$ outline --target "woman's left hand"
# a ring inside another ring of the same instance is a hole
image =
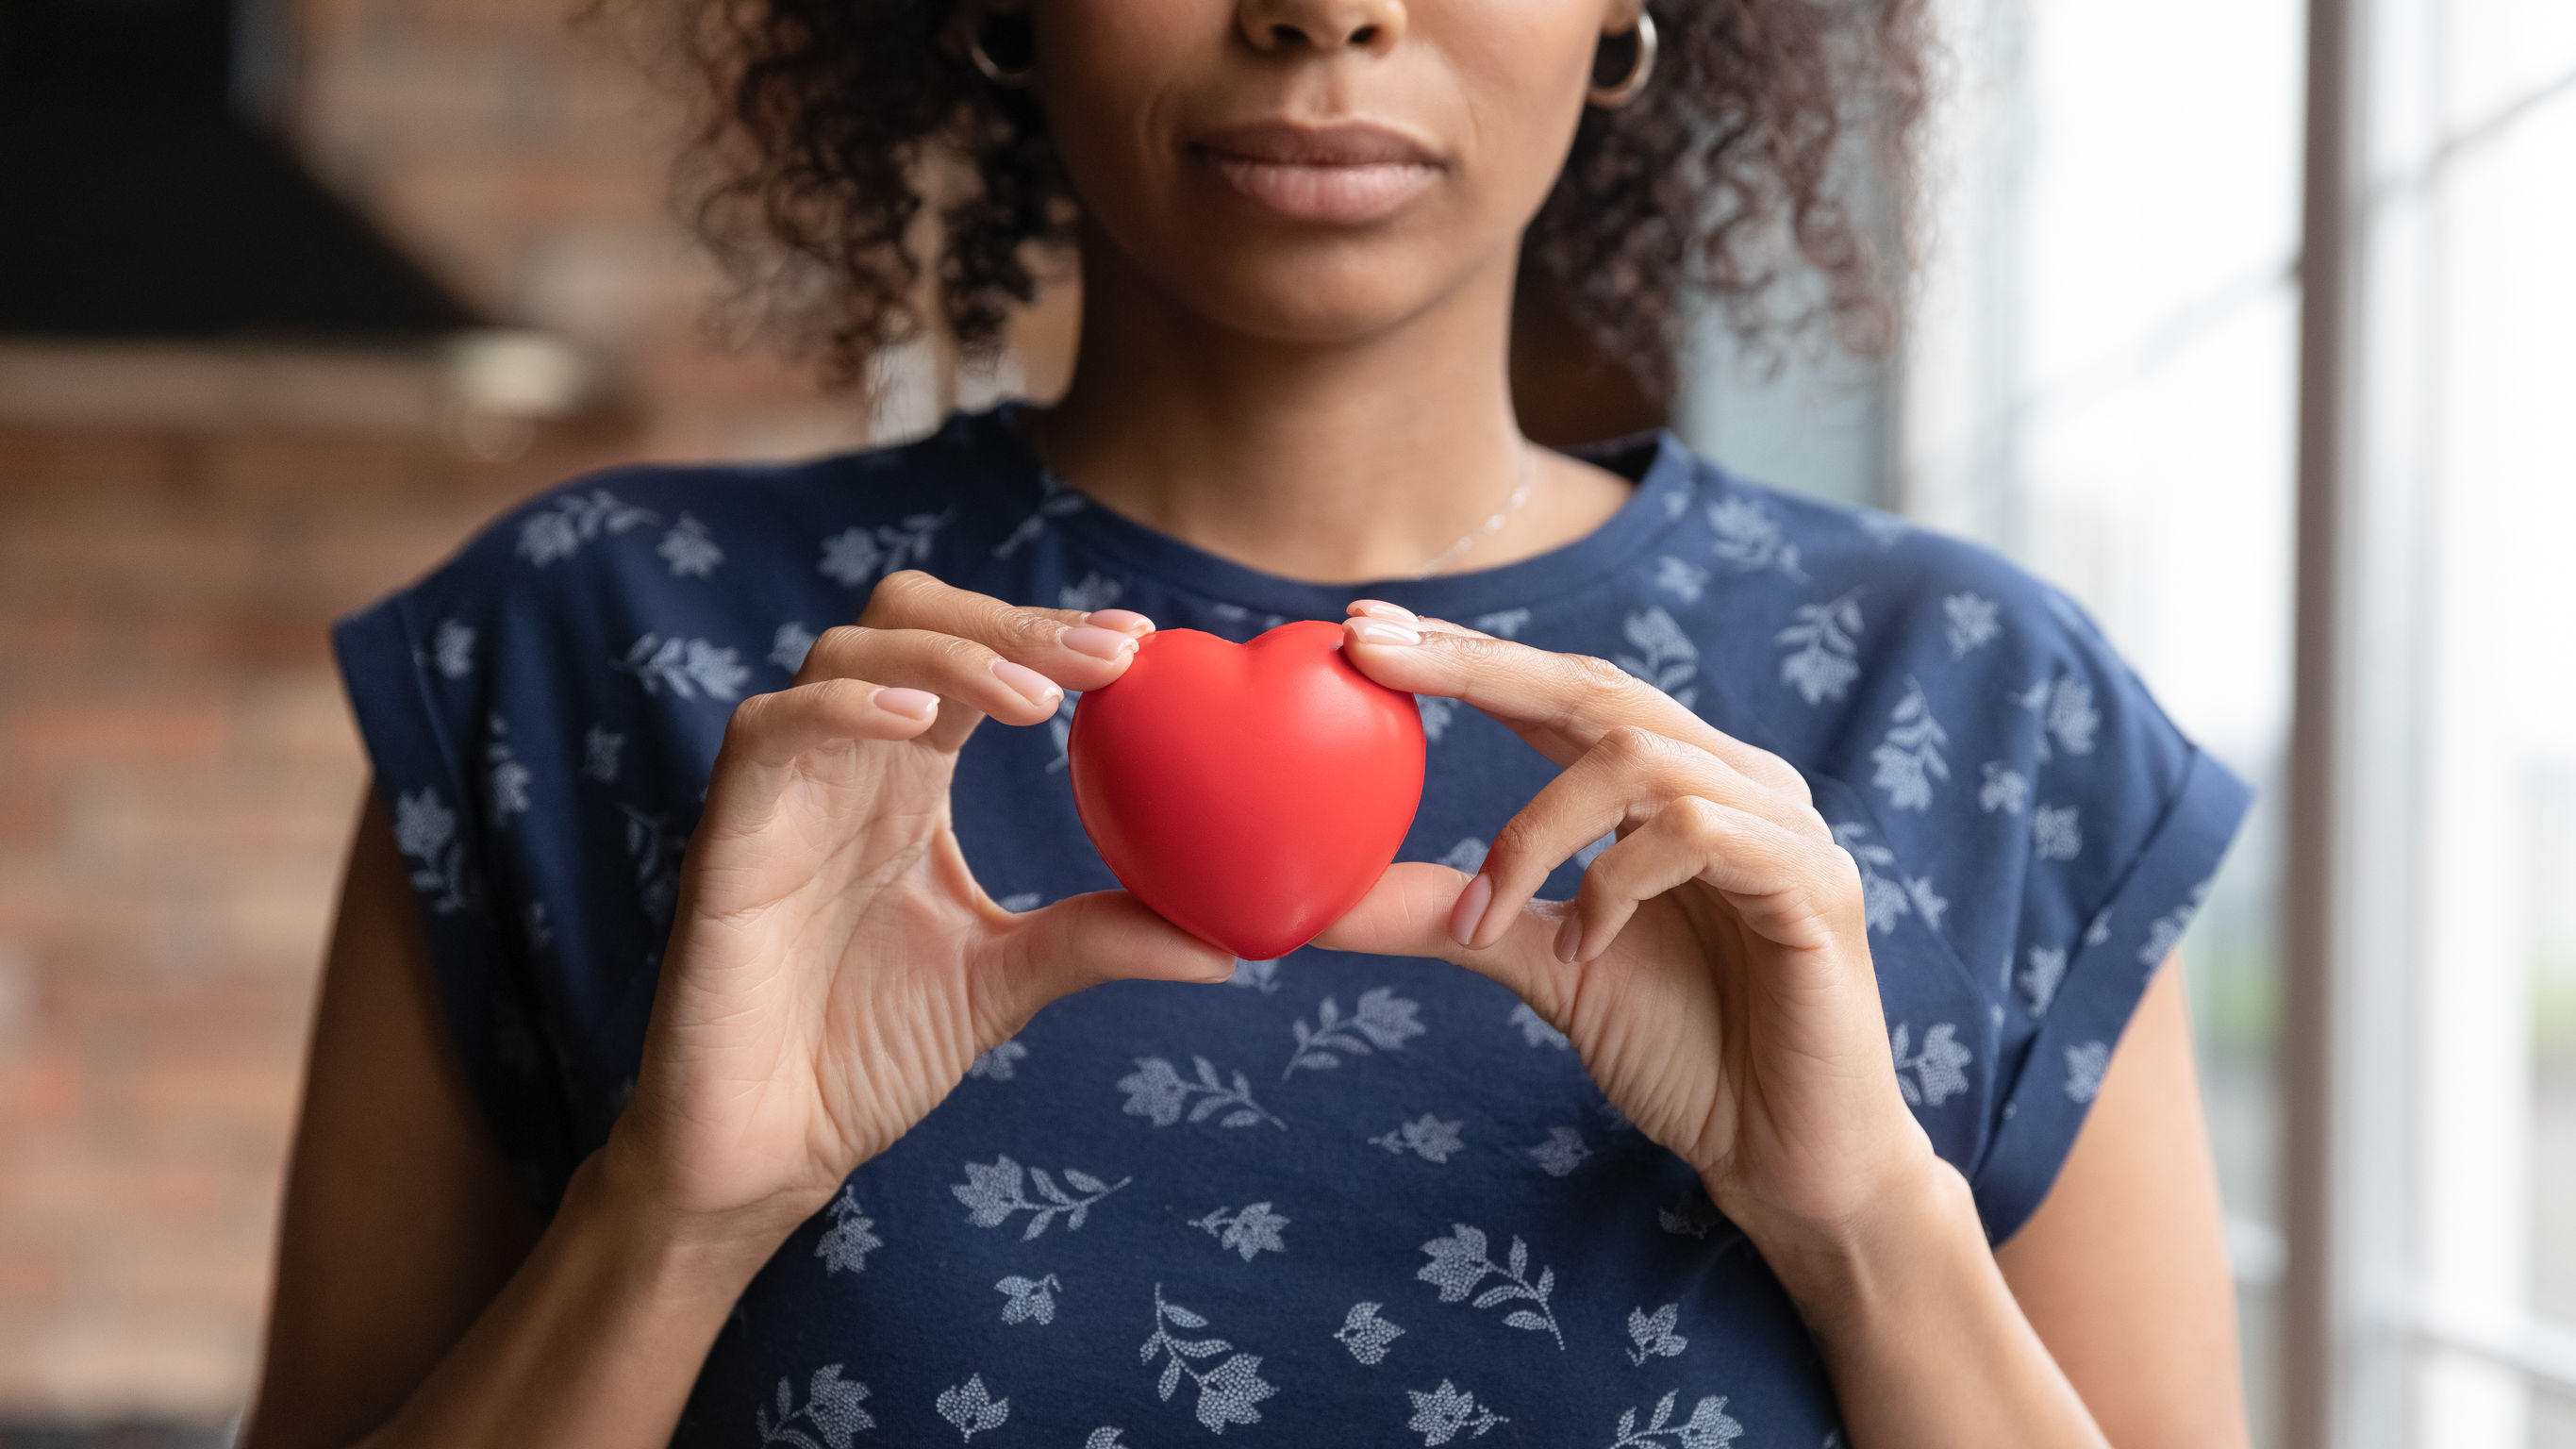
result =
[[[1334,949],[1441,957],[1501,980],[1568,1038],[1613,1106],[1699,1172],[1717,1206],[1765,1246],[1836,1240],[1861,1229],[1883,1195],[1918,1190],[1938,1161],[1902,1099],[1875,983],[1857,863],[1834,840],[1799,773],[1780,758],[1721,733],[1651,686],[1596,658],[1546,652],[1363,601],[1344,631],[1348,658],[1390,688],[1462,700],[1498,719],[1563,769],[1499,834],[1474,878],[1437,864],[1401,863],[1316,943]],[[1533,899],[1553,868],[1612,830],[1619,839],[1590,863],[1573,902]]]

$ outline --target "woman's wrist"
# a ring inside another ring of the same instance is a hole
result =
[[[1989,1252],[1966,1180],[1920,1137],[1856,1177],[1853,1193],[1826,1213],[1800,1214],[1731,1194],[1720,1196],[1720,1184],[1708,1184],[1712,1199],[1747,1234],[1814,1328],[1866,1309],[1903,1272],[1919,1269],[1927,1256],[1963,1252],[1986,1258]]]
[[[630,1139],[612,1130],[610,1141],[581,1164],[567,1188],[564,1212],[575,1213],[601,1237],[614,1244],[666,1291],[683,1294],[715,1293],[729,1305],[796,1227],[821,1206],[765,1201],[714,1211],[685,1206],[668,1189],[665,1175],[654,1171]]]
[[[1751,1209],[1738,1219],[1785,1287],[1820,1348],[1843,1405],[1846,1428],[1855,1444],[1903,1438],[1927,1444],[2088,1446],[2101,1449],[2101,1434],[2023,1314],[1995,1262],[1966,1179],[1925,1144],[1919,1155],[1896,1159],[1857,1196],[1853,1209],[1828,1221],[1797,1221]],[[1926,1431],[1926,1419],[1948,1427]]]

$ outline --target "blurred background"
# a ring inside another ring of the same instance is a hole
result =
[[[1946,47],[1924,268],[1896,359],[1867,364],[1809,349],[1748,357],[1710,322],[1678,396],[1651,399],[1569,361],[1517,375],[1534,431],[1563,440],[1660,420],[1753,477],[1908,513],[2008,550],[2083,599],[2185,727],[2265,792],[2188,945],[2260,1443],[2576,1449],[2576,566],[2576,7],[2565,0],[1937,0]],[[1061,385],[1077,298],[1054,293],[1023,317],[1000,370],[965,374],[935,341],[884,359],[859,390],[824,392],[795,364],[723,344],[705,322],[717,289],[666,202],[679,110],[645,75],[636,38],[570,0],[9,0],[0,23],[0,1446],[222,1445],[252,1376],[281,1167],[327,911],[365,769],[324,649],[325,621],[411,578],[511,500],[590,466],[640,458],[787,456],[909,436],[952,407]]]

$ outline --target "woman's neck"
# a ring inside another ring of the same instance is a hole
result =
[[[1409,576],[1504,508],[1530,461],[1511,406],[1506,367],[1512,278],[1508,258],[1401,323],[1363,340],[1328,346],[1282,343],[1216,327],[1140,277],[1099,240],[1085,250],[1083,320],[1072,386],[1037,426],[1050,466],[1098,504],[1220,556],[1284,576],[1341,583]],[[1561,546],[1597,528],[1628,496],[1626,480],[1558,455],[1541,452],[1525,503],[1443,567],[1444,572],[1486,568]]]

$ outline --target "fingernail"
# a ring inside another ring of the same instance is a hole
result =
[[[1465,887],[1453,908],[1450,921],[1450,934],[1461,946],[1472,947],[1478,930],[1491,902],[1493,887],[1489,877],[1480,872]]]
[[[1409,623],[1417,622],[1418,617],[1415,613],[1391,602],[1372,599],[1361,599],[1348,604],[1348,612],[1354,615],[1367,616]]]
[[[1084,623],[1136,637],[1153,632],[1156,626],[1150,618],[1136,611],[1121,609],[1105,609],[1087,613]]]
[[[1062,695],[1061,689],[1037,671],[1005,659],[995,659],[992,665],[993,672],[1003,683],[1035,704],[1052,707]]]
[[[879,707],[891,713],[919,720],[926,720],[936,716],[939,704],[938,696],[928,691],[905,687],[879,688],[872,701]]]
[[[1106,661],[1120,661],[1137,649],[1137,639],[1105,627],[1081,625],[1067,627],[1059,636],[1058,642],[1067,649]]]
[[[1411,645],[1420,643],[1422,638],[1418,630],[1403,624],[1388,622],[1372,617],[1349,620],[1349,626],[1356,637],[1366,642],[1390,645]]]
[[[1574,963],[1581,944],[1582,930],[1580,916],[1569,912],[1559,930],[1554,943],[1554,954],[1560,962],[1569,964]]]

